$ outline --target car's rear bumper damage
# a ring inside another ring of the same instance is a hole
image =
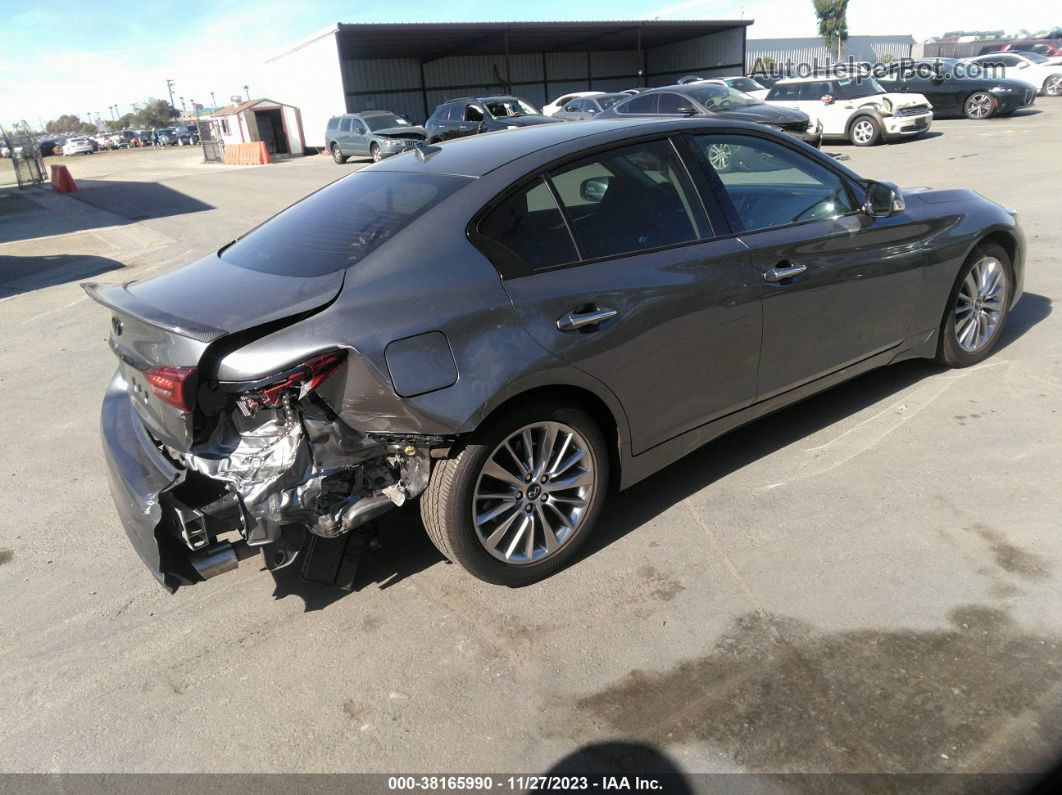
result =
[[[274,409],[264,405],[222,411],[209,437],[187,453],[168,448],[150,435],[134,408],[126,382],[119,371],[110,384],[103,403],[102,431],[111,489],[124,528],[138,554],[157,579],[171,591],[236,568],[239,560],[261,551],[266,569],[286,568],[315,546],[311,538],[333,539],[358,530],[389,509],[419,495],[428,484],[431,450],[445,446],[443,438],[359,434],[341,421],[318,395],[287,393]]]

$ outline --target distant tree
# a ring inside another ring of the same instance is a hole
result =
[[[150,98],[145,104],[143,108],[135,114],[135,123],[141,127],[150,129],[168,126],[172,120],[178,117],[180,113],[164,100]]]
[[[127,113],[116,120],[107,121],[106,124],[109,129],[115,131],[119,131],[133,127],[135,122],[135,114],[131,113]]]
[[[77,131],[85,135],[92,135],[98,132],[97,124],[84,122],[80,124]]]
[[[45,126],[46,133],[58,134],[80,132],[82,123],[79,117],[73,114],[64,114],[56,119],[48,122]]]
[[[848,35],[846,12],[849,0],[812,0],[818,21],[818,31],[825,41],[828,52],[835,53],[837,62],[841,60],[844,43],[847,41]]]

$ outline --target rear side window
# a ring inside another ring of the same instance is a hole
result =
[[[333,117],[328,120],[326,130],[335,130],[338,126],[339,120],[337,117]]]
[[[583,257],[588,259],[613,256],[692,241],[708,236],[708,224],[697,198],[684,175],[670,144],[666,141],[657,141],[606,151],[551,173],[550,177],[567,212]]]
[[[657,94],[642,94],[634,97],[629,101],[616,107],[616,112],[620,113],[639,114],[651,114],[656,112]]]
[[[220,255],[223,260],[251,270],[290,276],[317,276],[344,269],[359,261],[402,230],[421,215],[468,183],[469,178],[445,175],[392,172],[367,172],[352,174],[314,193],[270,219],[225,249]]]
[[[539,269],[552,267],[576,261],[578,256],[567,227],[551,191],[543,180],[539,178],[506,198],[485,217],[478,226],[479,242],[492,261],[499,266],[524,267]]]

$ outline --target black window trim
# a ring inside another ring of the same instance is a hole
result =
[[[827,162],[810,156],[798,147],[785,140],[779,140],[773,136],[756,130],[719,129],[710,131],[682,133],[689,137],[692,154],[696,157],[711,176],[714,192],[726,216],[732,231],[728,237],[737,237],[782,229],[786,229],[831,220],[859,215],[862,211],[863,202],[856,188],[863,189],[862,185],[855,184],[849,176]],[[849,212],[827,219],[811,219],[757,229],[745,229],[738,213],[721,178],[701,151],[693,139],[700,136],[731,135],[746,136],[763,139],[785,147],[815,163],[836,176],[845,188],[855,209]]]
[[[651,133],[633,138],[610,142],[569,154],[536,169],[518,180],[500,192],[475,213],[466,228],[466,237],[496,268],[503,280],[527,277],[542,273],[701,244],[734,236],[734,231],[729,224],[717,229],[716,220],[730,221],[723,214],[713,215],[697,181],[692,176],[686,156],[673,139],[686,134],[681,131]],[[701,218],[707,225],[708,236],[682,242],[594,258],[584,258],[566,209],[548,175],[563,166],[614,149],[620,149],[656,141],[667,141],[671,146],[672,152],[680,163],[687,184],[682,186],[692,191],[701,212]],[[505,254],[500,261],[487,251],[498,252],[498,245],[479,230],[480,224],[489,213],[512,195],[522,190],[538,179],[546,184],[561,213],[577,255],[576,260],[545,267],[532,268],[522,261],[514,262],[515,257]],[[695,147],[691,141],[688,146]]]

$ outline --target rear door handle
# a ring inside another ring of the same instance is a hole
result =
[[[590,310],[580,312],[572,311],[557,320],[557,327],[560,331],[571,332],[583,329],[589,329],[617,316],[619,311],[613,309],[594,308]]]
[[[779,263],[779,265],[764,272],[764,280],[770,283],[776,283],[793,277],[806,271],[806,266],[803,265]]]

